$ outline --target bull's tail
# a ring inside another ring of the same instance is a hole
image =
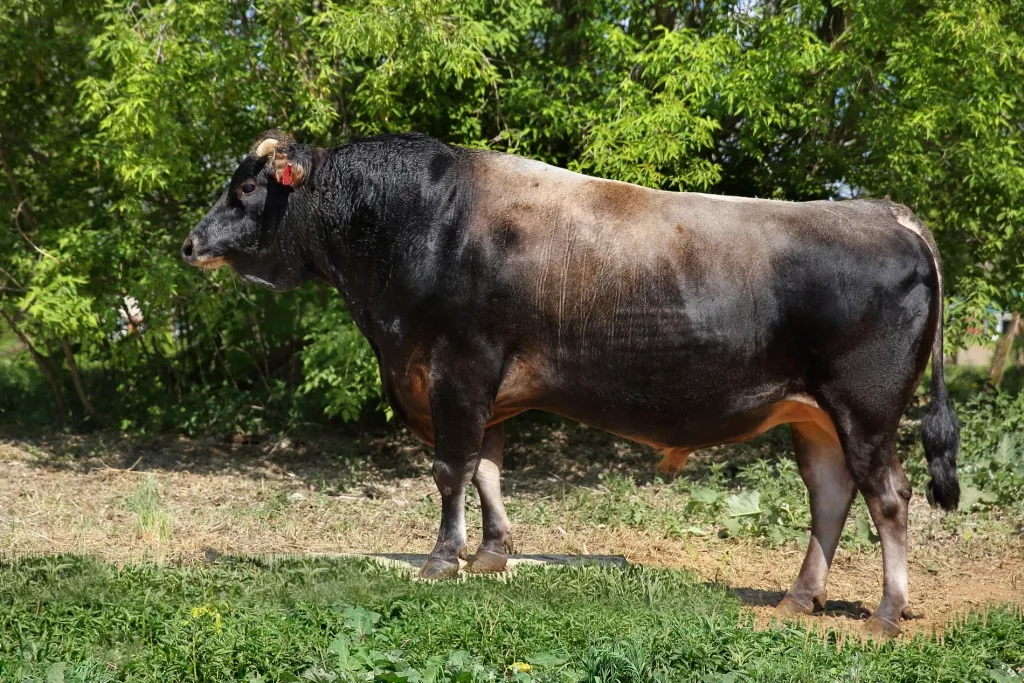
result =
[[[927,487],[927,496],[930,504],[950,511],[957,510],[960,496],[960,487],[957,475],[957,456],[960,446],[960,430],[954,407],[946,388],[944,379],[943,332],[943,286],[939,254],[933,237],[920,220],[908,209],[900,205],[892,205],[892,211],[898,222],[920,235],[927,245],[935,264],[938,281],[937,302],[937,321],[935,334],[932,344],[932,359],[931,405],[922,422],[922,442],[932,478]]]
[[[953,404],[945,386],[943,366],[943,341],[942,300],[940,295],[940,312],[932,352],[932,379],[931,388],[932,400],[929,409],[922,422],[922,442],[932,478],[927,487],[927,496],[930,504],[939,506],[948,511],[956,510],[959,502],[960,490],[957,474],[957,456],[960,445],[960,430]]]

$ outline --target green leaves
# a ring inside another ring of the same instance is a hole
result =
[[[716,90],[721,64],[736,47],[724,36],[702,42],[694,31],[677,31],[667,34],[645,51],[639,51],[623,73],[624,79],[608,94],[604,108],[593,116],[587,134],[584,151],[575,168],[637,184],[678,189],[706,189],[720,180],[719,167],[702,157],[702,153],[712,148],[720,123],[703,113]],[[616,109],[614,117],[607,116]]]
[[[369,644],[370,629],[357,640],[345,633],[338,634],[328,647],[329,658],[325,665],[309,667],[295,681],[312,681],[316,683],[331,683],[338,681],[372,680],[393,683],[431,683],[444,680],[472,682],[493,679],[493,674],[474,657],[462,650],[458,650],[445,657],[433,656],[420,666],[412,666],[400,650],[381,651]],[[364,610],[360,606],[351,610]],[[376,613],[366,612],[380,618]]]
[[[355,636],[367,636],[372,633],[376,624],[380,621],[381,615],[365,609],[361,607],[354,607],[345,611],[343,615],[345,618],[345,625]]]
[[[689,491],[691,500],[701,503],[713,503],[717,501],[723,496],[722,492],[712,489],[700,487],[695,487]]]
[[[1001,392],[979,392],[958,409],[961,425],[962,446],[958,472],[961,483],[961,510],[967,512],[996,505],[1008,505],[1020,508],[1024,499],[1024,394],[1014,396]]]
[[[870,518],[866,514],[861,514],[856,517],[854,525],[854,532],[853,536],[856,541],[862,545],[877,544],[880,538],[875,534]]]
[[[461,2],[397,2],[393,0],[374,0],[354,4],[327,3],[323,11],[302,21],[308,32],[296,32],[295,40],[302,40],[300,51],[317,67],[315,74],[299,69],[299,76],[309,88],[314,102],[331,102],[330,95],[337,92],[339,81],[351,83],[355,87],[342,112],[333,103],[321,110],[315,108],[313,120],[305,123],[306,129],[315,134],[325,133],[338,117],[345,116],[342,126],[362,135],[388,131],[400,132],[416,126],[414,122],[425,115],[447,117],[437,107],[443,92],[479,98],[498,86],[498,73],[488,56],[513,39],[510,31],[476,13],[472,4]]]
[[[979,504],[986,505],[990,505],[999,502],[999,496],[994,492],[990,491],[984,492],[973,486],[966,486],[961,491],[960,508],[967,511]]]
[[[796,200],[886,194],[911,206],[936,234],[946,268],[948,349],[976,341],[992,308],[1024,307],[1024,129],[1024,15],[1011,0],[917,2],[862,0],[821,5],[707,3],[684,7],[584,0],[570,6],[526,0],[487,4],[479,0],[239,1],[148,2],[11,0],[0,17],[0,148],[5,160],[0,200],[0,305],[46,351],[68,336],[78,347],[84,371],[96,366],[95,389],[110,396],[111,411],[181,429],[180,406],[192,391],[195,407],[223,389],[261,393],[261,399],[236,403],[286,406],[275,417],[283,423],[323,397],[310,414],[351,419],[380,398],[372,355],[338,307],[318,317],[325,304],[306,290],[283,297],[256,292],[223,273],[199,274],[181,265],[177,251],[257,132],[276,125],[320,145],[340,144],[357,135],[416,130],[469,146],[507,150],[589,173],[666,189],[700,190]],[[128,336],[118,308],[126,295],[138,300],[146,324]],[[170,404],[151,411],[140,395],[138,377],[155,377]],[[298,375],[280,368],[308,340]],[[194,424],[221,421],[208,414]]]
[[[316,393],[327,416],[340,416],[345,422],[357,419],[363,407],[382,396],[377,362],[367,341],[355,325],[340,299],[334,296],[328,307],[313,325],[308,340],[310,344],[301,353],[304,371],[304,381],[299,390],[303,394]]]
[[[1016,122],[1024,115],[1024,91],[1006,87],[1007,79],[1019,81],[1024,43],[1019,8],[1010,2],[986,2],[965,5],[951,0],[932,4],[920,13],[908,3],[893,3],[887,8],[866,3],[860,14],[855,9],[834,74],[849,83],[849,95],[856,94],[856,119],[850,118],[847,126],[860,128],[857,138],[849,147],[847,179],[877,195],[887,193],[913,207],[936,233],[951,283],[961,290],[967,279],[997,286],[986,293],[989,301],[1009,306],[1009,289],[1021,280],[1015,255],[1024,252],[1020,200],[1024,190],[1023,137]]]
[[[762,512],[760,506],[760,493],[757,491],[743,491],[741,492],[727,496],[725,500],[727,514],[731,517],[740,517],[760,514]]]

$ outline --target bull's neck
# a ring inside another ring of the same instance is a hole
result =
[[[463,160],[449,147],[428,139],[419,139],[410,151],[410,141],[373,140],[324,151],[317,155],[319,183],[316,188],[320,233],[317,239],[323,244],[317,266],[324,278],[340,292],[364,334],[375,339],[374,329],[395,301],[405,302],[421,282],[411,282],[411,269],[420,273],[443,270],[437,257],[459,230],[465,212],[458,208],[468,203],[469,185],[460,181],[464,176]]]

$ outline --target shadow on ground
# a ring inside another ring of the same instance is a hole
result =
[[[776,607],[785,596],[785,591],[775,590],[767,590],[745,587],[735,587],[724,585],[723,587],[738,598],[743,606],[756,607]],[[834,617],[845,617],[857,620],[866,619],[872,611],[861,601],[827,600],[824,609],[816,609],[815,614],[821,614]]]
[[[374,487],[430,475],[432,450],[403,429],[397,427],[358,438],[322,430],[295,431],[286,435],[191,439],[178,435],[128,436],[108,431],[79,435],[57,432],[32,438],[11,439],[11,443],[31,453],[33,465],[43,468],[76,470],[113,469],[146,472],[188,472],[198,474],[227,474],[266,478],[287,478],[328,493],[361,490],[373,498]],[[556,494],[568,486],[595,487],[605,474],[627,474],[641,484],[668,478],[654,470],[661,456],[656,450],[562,418],[541,413],[532,413],[506,422],[505,478],[510,493]],[[681,476],[697,481],[716,463],[720,463],[727,478],[745,464],[763,456],[786,457],[790,449],[786,426],[746,443],[706,449],[693,459]]]

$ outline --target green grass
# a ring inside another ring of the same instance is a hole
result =
[[[490,680],[555,681],[836,681],[1015,681],[1024,662],[1024,617],[1001,609],[950,627],[941,641],[920,636],[908,642],[874,645],[848,640],[840,647],[834,634],[818,637],[795,625],[756,631],[734,597],[719,588],[696,584],[688,574],[647,568],[604,568],[522,569],[509,581],[480,578],[437,584],[415,582],[396,571],[363,561],[293,560],[268,563],[232,559],[215,564],[173,567],[139,564],[121,568],[77,557],[44,557],[0,564],[0,681],[486,681]]]

